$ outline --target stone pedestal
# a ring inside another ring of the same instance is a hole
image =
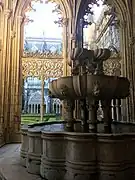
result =
[[[66,136],[67,143],[66,156],[65,162],[66,164],[66,171],[65,180],[82,180],[96,179],[96,138],[95,134],[91,134],[87,133],[83,134],[84,133],[71,133]]]
[[[20,151],[20,160],[22,165],[26,167],[26,163],[28,152],[28,137],[27,133],[28,131],[28,127],[24,127],[21,129],[22,139],[22,143]]]
[[[63,179],[65,175],[66,170],[65,169],[65,163],[66,153],[67,144],[63,135],[63,133],[58,133],[60,132],[54,133],[50,133],[42,132],[43,146],[43,152],[41,162],[40,173],[43,178],[51,180],[63,180]]]
[[[108,135],[103,134],[99,134],[98,136],[97,145],[97,157],[98,165],[99,179],[102,180],[113,180],[111,179],[121,180],[119,179],[125,180],[129,178],[130,180],[135,178],[135,174],[133,169],[135,168],[135,156],[134,152],[135,146],[135,134],[106,134]]]
[[[28,131],[28,140],[29,138],[28,147],[28,152],[27,161],[26,165],[27,169],[28,172],[34,174],[40,174],[40,166],[41,162],[42,148],[41,130],[39,129],[31,129],[29,130]]]
[[[28,172],[41,175],[43,179],[52,180],[91,180],[89,179],[98,180],[126,180],[130,178],[130,180],[135,180],[135,155],[134,151],[135,147],[135,133],[125,133],[118,134],[117,132],[112,134],[96,133],[65,132],[64,130],[57,132],[50,130],[40,127],[37,126],[30,129],[24,128],[22,130],[22,134],[21,161],[22,165],[27,167]]]

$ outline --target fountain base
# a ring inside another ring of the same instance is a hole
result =
[[[118,123],[112,124],[112,134],[105,134],[102,132],[104,127],[102,123],[98,125],[99,133],[81,133],[81,123],[77,122],[75,125],[75,132],[69,132],[65,131],[65,123],[63,122],[59,123],[50,124],[42,126],[35,126],[27,128],[22,128],[22,137],[21,157],[22,163],[26,168],[28,172],[41,175],[43,179],[52,180],[87,180],[91,179],[98,180],[110,180],[114,179],[119,180],[127,180],[127,178],[134,180],[135,178],[135,157],[134,153],[135,145],[135,125],[126,124],[122,123]]]

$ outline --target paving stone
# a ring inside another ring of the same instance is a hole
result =
[[[29,174],[26,170],[26,168],[22,167],[20,163],[20,157],[19,153],[20,148],[20,144],[10,144],[6,145],[1,148],[0,149],[0,180],[39,180],[43,179],[39,177],[40,176]]]

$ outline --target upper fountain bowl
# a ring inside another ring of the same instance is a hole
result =
[[[99,100],[116,99],[121,99],[126,98],[129,94],[130,83],[129,82],[127,78],[121,77],[112,76],[102,75],[82,75],[78,76],[70,76],[62,77],[58,79],[51,82],[49,86],[49,90],[50,90],[52,95],[57,98],[64,99],[83,99],[86,97]]]
[[[86,97],[93,98],[98,100],[117,99],[122,99],[126,98],[129,94],[129,90],[130,84],[127,78],[121,77],[112,76],[102,75],[84,75],[80,76],[74,76],[73,79],[73,84],[75,92],[77,97],[83,98]]]
[[[51,93],[52,96],[53,94],[53,96],[62,100],[65,99],[77,99],[76,94],[74,90],[73,83],[73,77],[71,76],[66,76],[64,77],[58,78],[57,80],[53,80],[50,84],[49,82],[49,89]]]

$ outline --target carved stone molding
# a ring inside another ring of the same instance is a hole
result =
[[[4,13],[5,17],[10,18],[12,14],[12,10],[11,9],[8,9],[4,10]]]
[[[26,58],[31,58],[29,57],[34,58],[42,59],[46,58],[49,59],[47,58],[52,59],[57,58],[58,59],[62,59],[62,55],[55,52],[56,53],[50,52],[46,51],[48,52],[25,52],[24,50],[23,57]]]
[[[11,37],[13,40],[16,36],[16,33],[17,32],[13,31],[11,33]]]
[[[135,43],[135,37],[133,36],[131,37],[130,38],[130,44],[129,42],[130,46],[133,46]]]

